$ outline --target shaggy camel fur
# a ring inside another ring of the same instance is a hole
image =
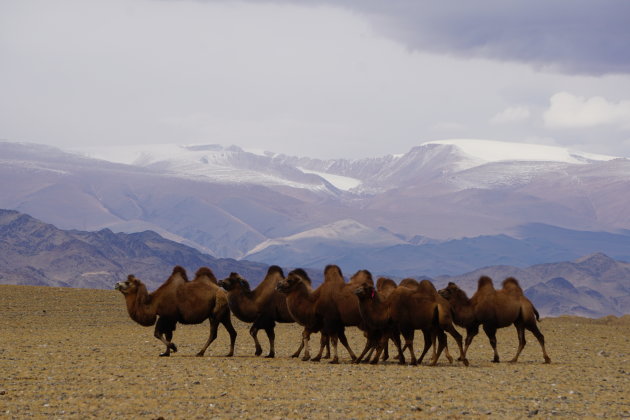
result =
[[[203,267],[199,269],[193,282],[188,280],[185,270],[179,266],[175,266],[169,279],[150,295],[145,285],[131,274],[125,282],[118,282],[115,286],[125,297],[128,312],[131,318],[141,325],[146,326],[156,325],[154,335],[166,345],[166,351],[159,356],[169,356],[171,351],[176,352],[178,347],[172,342],[172,336],[178,322],[184,324],[198,324],[209,318],[210,324],[210,335],[204,347],[198,352],[196,356],[203,356],[207,348],[216,339],[219,324],[223,324],[230,336],[230,350],[227,356],[232,356],[234,352],[234,347],[237,334],[231,323],[230,312],[225,291],[218,287],[215,276],[209,268]]]
[[[316,333],[321,331],[323,324],[323,319],[316,312],[316,303],[319,295],[319,291],[313,291],[311,287],[312,282],[307,273],[302,269],[298,268],[290,272],[286,278],[277,283],[276,289],[286,295],[286,300],[288,309],[295,321],[304,327],[302,335],[303,339],[302,344],[291,357],[298,357],[303,347],[305,350],[302,360],[307,361],[311,359],[309,342],[311,333]],[[322,351],[325,346],[327,349],[327,354],[324,358],[330,358],[330,350],[328,341],[328,337],[323,334],[321,335],[320,352],[316,357],[317,361],[322,358]]]
[[[465,350],[468,348],[474,337],[478,334],[479,326],[483,324],[483,329],[488,337],[494,352],[493,362],[500,362],[496,344],[496,330],[513,324],[516,328],[519,344],[517,351],[511,362],[516,362],[526,343],[525,336],[525,329],[530,330],[540,343],[545,363],[550,363],[551,361],[545,350],[544,337],[536,323],[539,318],[539,314],[529,299],[525,297],[517,280],[511,277],[504,280],[502,290],[495,290],[492,279],[483,275],[478,281],[478,289],[471,299],[455,284],[451,282],[446,288],[441,290],[440,294],[450,302],[454,311],[454,319],[456,324],[465,328],[467,332],[465,343]]]
[[[288,309],[285,295],[276,290],[276,286],[284,277],[282,269],[277,266],[270,266],[264,280],[252,291],[248,282],[236,273],[231,273],[228,278],[221,280],[218,284],[226,290],[230,309],[235,316],[243,322],[252,323],[249,334],[253,337],[255,344],[255,355],[259,356],[262,352],[262,348],[256,335],[260,329],[264,329],[268,337],[270,345],[269,354],[265,357],[270,358],[275,357],[275,322],[288,323],[295,322]]]

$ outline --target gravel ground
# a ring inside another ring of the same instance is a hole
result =
[[[253,357],[253,343],[246,324],[235,321],[238,334],[235,358],[224,358],[229,342],[226,330],[219,329],[219,337],[202,358],[193,357],[208,336],[208,324],[178,327],[173,338],[180,350],[169,358],[158,358],[164,346],[152,336],[152,328],[141,327],[128,318],[121,294],[114,291],[0,285],[0,418],[136,418],[140,419],[279,418],[573,418],[577,417],[630,418],[630,316],[592,320],[572,317],[546,318],[540,323],[553,364],[544,366],[540,348],[531,334],[527,333],[528,343],[518,363],[491,364],[492,353],[483,332],[474,340],[468,355],[471,365],[468,369],[457,362],[450,366],[443,357],[437,366],[400,366],[390,361],[376,366],[352,365],[345,350],[341,350],[342,364],[304,362],[288,357],[297,347],[301,331],[297,325],[279,325],[276,329],[276,359]],[[499,351],[503,360],[510,360],[517,344],[515,329],[507,328],[498,333]],[[348,336],[355,353],[364,345],[362,335],[352,327]],[[267,341],[263,331],[260,340],[267,351]]]

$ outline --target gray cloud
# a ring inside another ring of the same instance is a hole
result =
[[[622,0],[521,0],[515,1],[493,0],[469,1],[447,0],[438,1],[420,0],[348,0],[344,1],[304,0],[303,4],[327,4],[344,7],[367,16],[378,30],[413,49],[457,55],[527,63],[537,68],[567,73],[598,75],[612,73],[630,73],[630,50],[626,47],[630,36],[630,2]]]

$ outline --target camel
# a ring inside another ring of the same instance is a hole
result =
[[[263,281],[252,291],[248,282],[237,273],[232,273],[226,279],[219,281],[218,285],[226,290],[229,306],[233,314],[243,322],[252,323],[249,334],[253,337],[255,344],[255,355],[259,356],[263,351],[256,335],[260,329],[264,329],[269,339],[270,349],[266,358],[275,358],[275,322],[288,323],[295,322],[288,309],[285,295],[276,290],[276,286],[284,277],[282,269],[275,265],[270,267]]]
[[[230,336],[230,350],[227,356],[233,356],[237,333],[232,325],[226,292],[218,287],[215,276],[209,268],[203,267],[198,270],[194,281],[188,281],[186,271],[180,266],[175,266],[171,275],[157,290],[149,294],[145,285],[133,275],[129,275],[126,281],[117,283],[114,288],[124,295],[129,315],[134,321],[144,326],[151,326],[155,324],[154,336],[166,345],[166,351],[159,355],[165,357],[170,356],[171,351],[177,352],[177,347],[171,340],[177,323],[188,324],[198,324],[209,318],[210,325],[210,335],[204,346],[196,355],[200,357],[204,355],[206,350],[217,336],[219,324],[223,324]]]
[[[435,365],[446,345],[446,331],[456,340],[460,350],[460,360],[468,367],[468,363],[462,344],[462,338],[453,325],[450,306],[446,300],[441,298],[432,283],[428,280],[422,280],[416,288],[406,287],[398,287],[392,291],[386,301],[386,305],[381,305],[379,309],[387,314],[374,314],[375,318],[379,317],[386,317],[391,325],[390,328],[397,328],[405,339],[405,348],[409,348],[412,365],[420,363],[436,338],[438,339],[437,350],[434,350],[431,365]],[[416,359],[413,348],[413,337],[415,329],[419,329],[424,333],[425,343],[423,351],[419,359]],[[447,353],[447,357],[451,363],[452,359]],[[370,292],[369,296],[376,296]]]
[[[377,364],[382,351],[387,349],[387,343],[390,338],[394,342],[398,350],[399,363],[404,365],[405,361],[400,341],[400,333],[390,318],[389,306],[387,301],[388,295],[375,289],[373,285],[366,282],[358,285],[354,292],[359,300],[359,309],[369,335],[376,344],[368,350],[367,346],[357,359],[356,363],[359,363],[363,358],[371,364]],[[372,353],[376,348],[376,353],[373,359],[370,361]],[[390,293],[395,289],[392,289],[388,291]]]
[[[311,334],[321,331],[323,324],[323,319],[316,312],[316,303],[319,295],[319,291],[313,291],[311,287],[312,282],[307,273],[302,269],[298,268],[290,272],[285,279],[278,282],[276,289],[286,295],[286,300],[288,309],[295,321],[304,327],[302,335],[303,339],[302,344],[291,357],[298,357],[303,347],[305,350],[302,360],[307,361],[311,359],[309,342]],[[316,356],[317,360],[321,359],[323,348],[327,346],[327,354],[324,358],[330,358],[330,350],[328,337],[322,334],[319,354]]]
[[[350,283],[346,283],[340,268],[335,265],[328,265],[324,271],[324,283],[318,288],[319,294],[316,304],[316,314],[323,319],[322,333],[330,338],[333,348],[333,357],[330,363],[339,363],[337,347],[337,342],[340,341],[350,355],[352,360],[356,361],[356,356],[348,344],[345,332],[345,326],[356,326],[364,330],[363,323],[359,310],[358,299],[353,292],[357,285],[365,281],[372,281],[371,274],[365,270],[358,271],[352,278]],[[317,357],[311,360],[319,361]]]
[[[445,289],[440,290],[440,294],[451,303],[453,310],[455,323],[467,330],[464,350],[467,350],[473,339],[478,333],[481,324],[494,351],[493,362],[497,363],[500,361],[496,344],[496,330],[513,324],[516,328],[519,344],[516,354],[510,362],[517,362],[518,358],[526,343],[525,336],[525,329],[530,330],[537,339],[541,346],[545,363],[551,362],[544,345],[544,337],[536,323],[539,319],[539,314],[529,299],[525,297],[517,280],[511,276],[503,281],[501,290],[495,290],[492,279],[486,276],[481,276],[478,281],[478,287],[476,293],[469,299],[464,291],[459,288],[455,283],[450,282]]]

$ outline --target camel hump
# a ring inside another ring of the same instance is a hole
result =
[[[478,283],[478,290],[482,289],[483,288],[489,288],[494,289],[493,280],[489,277],[484,275],[479,278]]]
[[[416,289],[420,286],[419,285],[418,281],[412,278],[406,278],[402,280],[399,285],[403,287],[414,289]]]
[[[207,276],[212,282],[216,284],[217,280],[214,274],[210,268],[206,267],[202,267],[197,270],[195,277]]]
[[[276,265],[273,265],[269,267],[267,274],[268,276],[274,274],[278,274],[283,277],[284,277],[284,273],[281,267],[280,267]]]
[[[324,280],[325,282],[337,276],[342,279],[343,279],[343,275],[341,269],[336,265],[327,265],[324,271]]]
[[[418,290],[427,294],[433,295],[437,295],[437,290],[431,281],[427,279],[422,279],[418,284]]]
[[[356,272],[352,277],[350,281],[352,283],[367,283],[373,286],[374,286],[374,283],[372,275],[370,271],[364,269]]]
[[[172,275],[179,274],[184,278],[184,280],[188,281],[188,279],[186,271],[182,266],[178,265],[173,268]]]
[[[310,285],[312,282],[310,278],[304,269],[300,268],[298,268],[293,270],[289,273],[289,277],[293,275],[298,276],[304,280]]]
[[[379,292],[385,289],[396,288],[397,286],[395,282],[391,279],[384,277],[379,277],[376,283],[376,288]]]
[[[503,289],[512,293],[516,293],[521,294],[523,293],[519,283],[518,280],[513,277],[507,277],[502,283],[502,285]]]

